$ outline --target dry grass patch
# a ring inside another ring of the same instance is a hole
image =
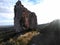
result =
[[[35,36],[39,35],[40,33],[36,31],[30,31],[32,32],[28,32],[24,34],[19,36],[15,39],[14,38],[10,38],[9,42],[8,40],[7,43],[3,44],[6,45],[8,45],[6,44],[11,45],[9,44],[14,45],[27,45],[30,40]],[[1,43],[1,45],[2,45],[2,44]]]

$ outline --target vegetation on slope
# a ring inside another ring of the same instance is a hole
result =
[[[30,40],[35,36],[39,34],[41,34],[37,31],[30,31],[32,32],[28,32],[22,35],[19,35],[16,39],[15,37],[11,38],[7,41],[5,42],[1,42],[0,45],[27,45]]]

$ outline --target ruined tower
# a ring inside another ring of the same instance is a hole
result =
[[[28,29],[36,29],[37,23],[37,17],[34,12],[29,11],[29,10],[22,5],[21,1],[18,0],[16,3],[16,5],[14,7],[14,27],[16,31],[16,32],[20,32],[25,31]]]

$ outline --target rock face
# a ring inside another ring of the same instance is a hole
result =
[[[21,1],[18,0],[15,6],[14,7],[14,15],[15,13],[14,20],[14,27],[16,31],[16,32],[20,32],[28,29],[36,29],[37,23],[37,17],[34,12],[32,12],[30,11],[21,4]]]
[[[60,20],[56,20],[52,22],[47,26],[40,31],[40,34],[32,38],[32,39],[28,45],[60,45]]]

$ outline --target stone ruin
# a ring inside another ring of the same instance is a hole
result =
[[[35,29],[36,31],[37,25],[37,17],[35,13],[30,11],[22,5],[21,1],[18,0],[16,3],[16,5],[14,7],[14,16],[15,14],[14,19],[14,27],[16,31],[16,32],[20,32],[25,31],[31,29]]]

